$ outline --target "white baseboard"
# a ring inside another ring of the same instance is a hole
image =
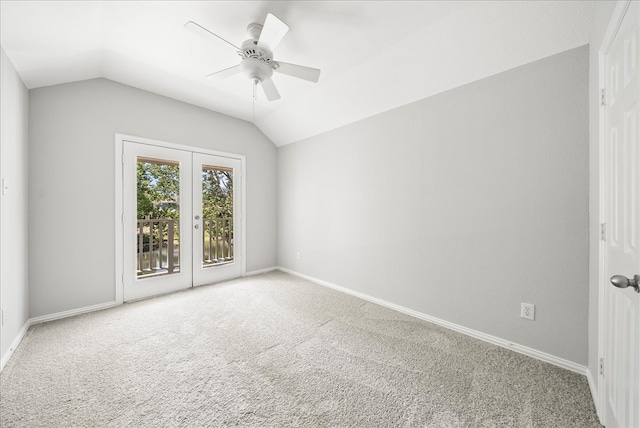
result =
[[[47,315],[31,318],[29,321],[31,325],[40,323],[69,317],[85,313],[111,308],[120,305],[115,301],[111,301],[113,302],[108,302],[85,307],[70,310]]]
[[[603,423],[603,419],[600,412],[598,394],[598,388],[590,368],[587,367],[586,371],[586,375],[588,383],[594,404],[596,411],[596,413],[601,423]]]
[[[27,320],[18,334],[14,339],[9,348],[2,357],[0,361],[0,373],[2,371],[12,355],[24,337],[27,331],[30,326],[30,320]]]
[[[359,292],[316,278],[282,267],[276,268],[281,271],[333,289],[409,315],[444,327],[484,341],[505,348],[583,375],[587,375],[587,367],[565,359],[519,344],[453,323],[414,310]]]
[[[242,276],[245,277],[252,276],[270,272],[277,270],[278,270],[278,266],[274,266],[266,268],[247,272]]]

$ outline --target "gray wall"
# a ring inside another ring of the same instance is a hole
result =
[[[599,112],[600,108],[599,89],[599,51],[606,29],[617,2],[595,2],[594,17],[590,39],[589,74],[589,145],[590,173],[589,214],[590,245],[589,268],[589,351],[588,366],[595,382],[598,378],[598,343],[599,277],[599,208],[600,201],[599,188],[599,164],[600,160],[599,151]]]
[[[581,364],[587,365],[588,266],[588,46],[583,46],[278,149],[278,262],[281,266]],[[521,301],[536,304],[536,322],[519,318]]]
[[[0,357],[6,357],[12,343],[29,318],[28,305],[29,291],[28,284],[27,231],[28,203],[27,193],[28,181],[28,91],[3,49],[0,50],[0,176],[5,179],[8,189],[4,196],[0,196],[0,234],[1,238],[0,255],[0,307],[6,311],[6,324],[0,328]]]
[[[270,267],[276,264],[276,183],[277,149],[257,128],[250,123],[177,101],[103,79],[98,79],[30,90],[29,222],[30,292],[30,308],[32,317],[113,301],[115,280],[114,267],[115,132],[192,146],[246,155],[247,218],[247,271]]]

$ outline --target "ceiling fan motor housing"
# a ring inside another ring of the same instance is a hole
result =
[[[269,78],[273,75],[272,60],[272,52],[265,48],[257,45],[262,29],[263,25],[252,23],[247,28],[248,33],[251,38],[243,42],[241,46],[243,59],[240,65],[241,71],[250,79],[254,81],[257,79],[260,83]]]

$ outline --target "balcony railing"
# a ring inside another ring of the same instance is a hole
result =
[[[211,266],[222,263],[228,263],[233,261],[233,218],[217,218],[211,219],[205,218],[203,221],[203,266]]]
[[[176,273],[180,271],[179,221],[175,219],[137,219],[137,275],[140,276]]]
[[[180,251],[179,220],[173,219],[137,219],[137,277],[175,273],[180,272]],[[233,218],[205,218],[203,222],[202,239],[203,246],[202,263],[203,267],[213,266],[232,262],[234,257],[233,232]]]

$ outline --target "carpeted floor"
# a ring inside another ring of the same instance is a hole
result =
[[[5,427],[207,427],[212,426],[299,427],[599,427],[585,377],[280,272],[274,272],[124,305],[112,309],[32,326],[0,376],[0,426]]]

